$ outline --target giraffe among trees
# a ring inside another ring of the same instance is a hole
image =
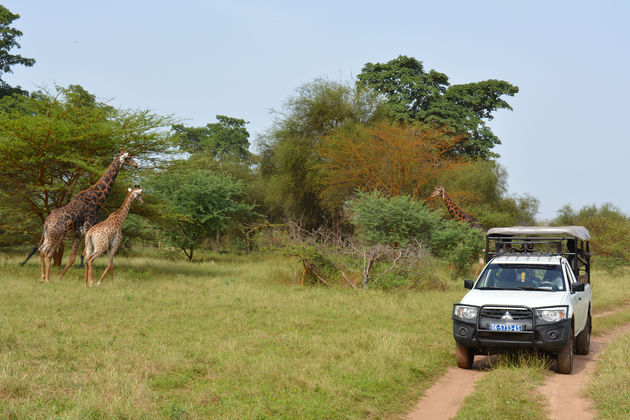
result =
[[[142,189],[136,186],[134,189],[128,189],[129,192],[119,210],[109,215],[106,220],[91,227],[87,233],[85,239],[85,260],[86,264],[85,273],[85,287],[93,284],[92,272],[93,266],[93,261],[107,251],[109,255],[109,263],[97,283],[98,286],[107,273],[111,272],[113,278],[113,260],[115,255],[122,240],[122,226],[127,216],[134,198],[144,204],[142,197]]]
[[[74,263],[81,238],[97,221],[97,212],[109,194],[120,169],[124,166],[138,167],[137,163],[123,148],[98,181],[90,188],[79,192],[68,204],[52,211],[45,220],[41,241],[33,250],[22,264],[23,266],[39,247],[41,267],[41,281],[50,282],[50,263],[54,253],[63,242],[66,236],[70,235],[73,239],[71,254],[67,264],[61,273],[59,278],[62,278],[70,266]]]
[[[485,233],[486,229],[482,226],[474,216],[460,208],[450,197],[442,185],[438,185],[429,198],[440,197],[442,198],[449,213],[454,220],[468,224],[471,228],[478,229]],[[474,274],[475,276],[479,274],[485,263],[483,253],[478,256],[477,267]],[[473,267],[471,264],[471,274],[473,274]]]
[[[447,193],[445,189],[442,185],[438,185],[432,194],[429,198],[433,198],[439,196],[443,199],[449,213],[453,219],[457,221],[466,223],[473,228],[479,229],[485,232],[486,231],[483,227],[477,220],[474,216],[466,212],[457,205],[450,197]]]

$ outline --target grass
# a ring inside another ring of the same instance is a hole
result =
[[[588,389],[589,394],[594,401],[600,418],[615,419],[625,419],[630,418],[630,354],[628,350],[630,347],[630,333],[618,338],[603,350],[598,361],[596,374],[594,378],[590,383]]]
[[[411,291],[407,292],[355,291],[347,288],[299,287],[300,267],[291,259],[261,255],[241,256],[209,255],[200,263],[189,263],[167,255],[116,258],[115,279],[106,278],[100,287],[83,288],[83,271],[73,268],[59,281],[57,268],[49,285],[39,283],[39,261],[33,260],[22,269],[17,264],[24,255],[0,254],[0,379],[0,417],[85,419],[106,418],[380,418],[400,415],[412,407],[426,387],[455,362],[450,317],[451,305],[463,295],[463,288],[456,287],[446,291]],[[104,269],[105,258],[95,263],[95,277]]]
[[[546,359],[524,354],[516,356],[500,355],[496,364],[491,371],[478,381],[474,392],[466,398],[456,418],[461,419],[487,419],[491,418],[504,419],[539,419],[544,418],[544,413],[541,413],[541,401],[545,401],[545,397],[536,390],[542,384],[551,363]]]

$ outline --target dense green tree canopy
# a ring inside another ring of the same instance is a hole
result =
[[[192,154],[202,153],[210,156],[216,160],[239,160],[244,161],[250,158],[249,145],[249,133],[245,127],[248,122],[242,119],[234,118],[222,115],[216,115],[217,123],[209,123],[203,127],[186,127],[180,124],[173,125],[174,133],[179,136],[179,144],[181,149]]]
[[[158,156],[164,157],[170,144],[165,133],[161,130],[173,123],[169,119],[157,116],[146,111],[131,112],[117,109],[97,101],[93,95],[76,85],[65,88],[57,88],[57,93],[37,92],[27,96],[5,96],[0,100],[0,168],[0,230],[31,235],[30,239],[41,236],[41,224],[52,210],[64,205],[79,191],[89,186],[98,179],[119,151],[124,148],[145,168],[149,168]],[[138,181],[117,182],[113,188],[123,191]],[[128,170],[120,174],[121,181],[132,174]]]
[[[18,54],[11,54],[10,51],[14,48],[21,48],[17,40],[23,33],[10,25],[21,16],[11,13],[5,6],[0,5],[0,97],[14,93],[26,93],[19,87],[10,87],[3,78],[3,74],[12,73],[11,68],[15,65],[23,65],[29,67],[35,63],[35,59],[23,57]]]
[[[200,169],[190,170],[180,167],[156,174],[150,182],[150,192],[158,198],[162,209],[160,226],[166,235],[170,243],[184,251],[189,260],[193,260],[194,250],[201,245],[201,241],[226,230],[237,220],[243,220],[251,216],[253,212],[253,205],[242,202],[243,187],[242,183],[223,173]]]
[[[468,141],[464,142],[458,152],[461,155],[485,159],[494,155],[491,150],[495,145],[500,144],[500,140],[486,124],[486,120],[492,120],[494,112],[500,109],[512,109],[502,96],[513,96],[518,92],[518,88],[505,81],[499,80],[490,80],[459,85],[450,85],[447,75],[433,70],[425,71],[423,64],[415,58],[403,56],[399,57],[386,63],[367,63],[357,77],[357,85],[372,89],[384,96],[391,117],[397,122],[408,123],[416,121],[435,124],[468,135]]]

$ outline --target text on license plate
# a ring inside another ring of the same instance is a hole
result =
[[[511,324],[507,323],[509,324],[490,324],[490,330],[494,331],[511,332],[519,332],[523,331],[523,325],[521,324]]]

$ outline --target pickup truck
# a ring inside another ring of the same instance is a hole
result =
[[[452,308],[453,334],[456,344],[456,360],[459,368],[471,369],[475,354],[491,354],[525,350],[546,353],[557,360],[557,372],[567,374],[572,372],[574,354],[588,354],[590,349],[592,296],[590,280],[590,266],[589,233],[586,228],[578,226],[542,227],[514,227],[490,229],[486,235],[485,259],[486,264],[476,281],[464,280],[464,286],[471,290]]]

